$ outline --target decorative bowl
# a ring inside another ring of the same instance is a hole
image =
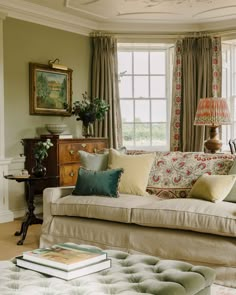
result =
[[[67,126],[68,125],[62,124],[46,124],[46,128],[48,131],[49,132],[52,134],[60,134],[64,132]]]

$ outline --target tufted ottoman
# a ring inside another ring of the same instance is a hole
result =
[[[199,266],[194,266],[188,263],[170,260],[161,260],[156,257],[146,255],[130,254],[121,251],[111,250],[107,250],[108,255],[112,260],[112,268],[104,271],[69,281],[66,281],[52,277],[48,277],[39,273],[17,267],[13,262],[5,261],[0,262],[0,295],[85,295],[94,295],[117,294],[133,295],[142,294],[169,295],[203,295],[210,294],[210,289],[215,277],[214,270],[207,267]]]

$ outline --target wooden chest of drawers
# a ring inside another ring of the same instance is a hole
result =
[[[45,187],[54,186],[66,186],[75,185],[77,179],[77,175],[78,169],[80,165],[80,161],[78,151],[81,150],[93,153],[108,147],[108,140],[105,138],[98,138],[76,139],[60,139],[52,137],[50,138],[53,145],[48,152],[48,157],[44,160],[43,164],[47,169],[47,176],[57,176],[57,178],[49,180],[48,182],[39,183],[35,189],[35,193],[42,193],[42,191]],[[46,137],[44,138],[23,139],[24,149],[24,154],[26,157],[25,168],[31,173],[32,169],[35,165],[35,161],[33,155],[33,150],[36,142],[46,140]]]

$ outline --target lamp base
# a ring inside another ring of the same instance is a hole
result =
[[[221,149],[222,145],[222,143],[220,139],[219,141],[218,126],[211,126],[210,129],[210,140],[209,138],[206,142],[205,140],[205,145],[206,149],[210,151],[210,153],[216,153],[216,151]]]

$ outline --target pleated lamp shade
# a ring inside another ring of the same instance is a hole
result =
[[[225,98],[201,98],[198,103],[197,110],[195,117],[194,125],[202,125],[215,126],[231,124],[230,112],[228,106],[227,102]]]

